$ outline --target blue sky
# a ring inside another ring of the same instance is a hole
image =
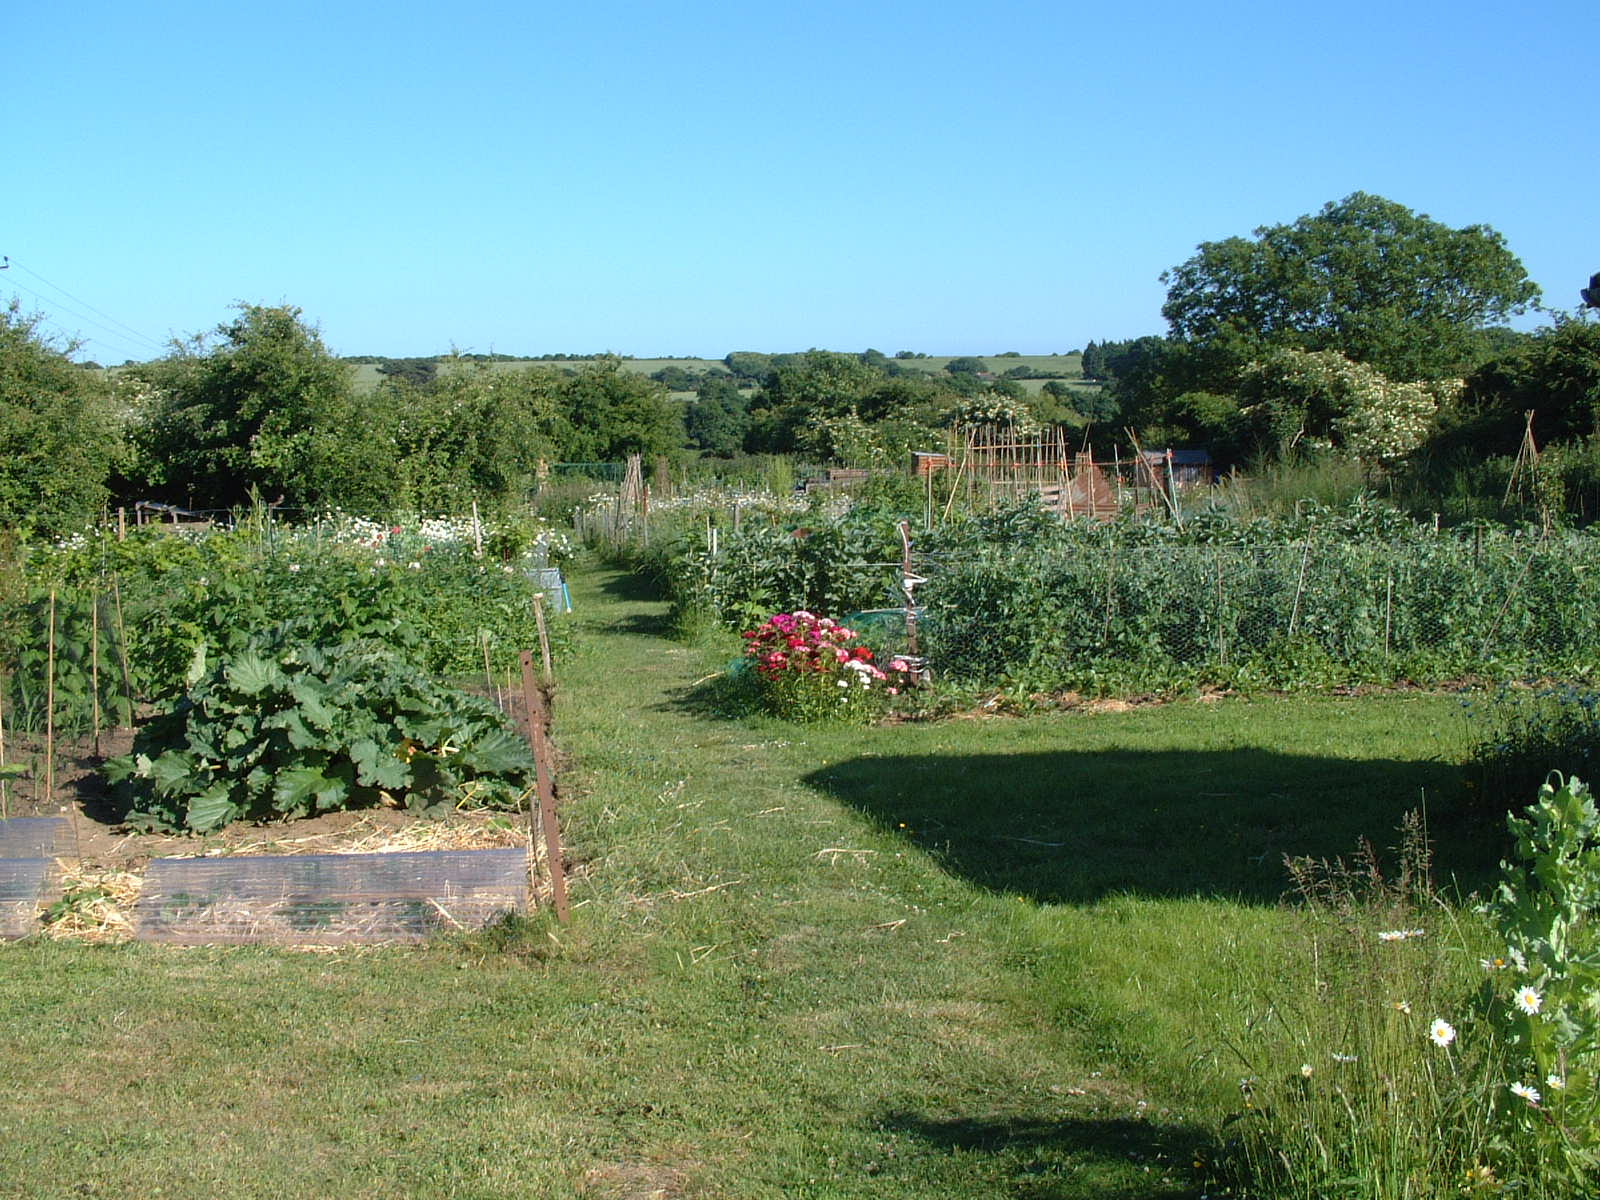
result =
[[[1600,4],[1555,0],[1524,10],[1472,2],[1272,4],[832,3],[785,6],[678,3],[300,3],[79,3],[9,6],[0,23],[8,113],[0,207],[0,296],[16,295],[101,362],[153,356],[168,338],[214,327],[237,301],[298,304],[340,354],[430,354],[449,350],[720,356],[731,349],[911,349],[932,353],[1063,352],[1090,340],[1163,332],[1161,274],[1206,242],[1293,219],[1358,190],[1378,193],[1454,226],[1482,223],[1501,231],[1555,307],[1569,308],[1600,261]]]

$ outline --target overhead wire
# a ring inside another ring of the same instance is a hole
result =
[[[60,285],[55,283],[25,264],[6,256],[5,261],[12,268],[21,270],[85,308],[108,321],[139,341],[149,344],[160,350],[165,350],[165,344],[158,339],[154,339],[76,296]]]
[[[84,336],[80,339],[85,343],[97,343],[130,358],[148,357],[153,350],[144,348],[133,348],[127,337],[116,330],[65,305],[51,297],[45,295],[13,278],[6,283],[27,293],[43,303],[62,310],[74,317],[104,331],[111,338]],[[165,353],[166,348],[151,341],[150,345],[156,353]],[[51,322],[60,327],[59,321]]]

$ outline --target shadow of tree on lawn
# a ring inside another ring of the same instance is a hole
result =
[[[932,854],[947,870],[989,889],[1048,903],[1081,903],[1120,893],[1160,896],[1224,896],[1270,902],[1284,893],[1284,855],[1349,856],[1362,836],[1382,847],[1391,843],[1402,814],[1426,801],[1441,876],[1454,873],[1463,886],[1476,886],[1493,870],[1499,846],[1458,814],[1459,768],[1436,761],[1362,760],[1288,754],[1257,748],[1188,751],[1114,750],[859,757],[814,770],[803,779]]]
[[[953,1154],[983,1154],[991,1157],[997,1173],[1008,1181],[1004,1194],[1029,1200],[1155,1200],[1182,1200],[1202,1194],[1193,1165],[1196,1152],[1209,1156],[1207,1136],[1192,1128],[1130,1118],[993,1116],[989,1117],[936,1117],[898,1111],[881,1118],[881,1128],[904,1134],[934,1148]],[[1140,1176],[1130,1183],[1129,1174]]]

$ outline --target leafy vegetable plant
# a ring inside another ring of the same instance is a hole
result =
[[[385,646],[368,641],[322,646],[305,640],[305,630],[291,622],[253,640],[248,647],[212,667],[197,657],[187,694],[141,729],[131,754],[107,762],[106,774],[130,802],[130,821],[145,827],[205,832],[237,820],[271,820],[384,803],[403,804],[414,812],[464,802],[514,808],[531,788],[533,763],[527,746],[491,703],[436,683]]]

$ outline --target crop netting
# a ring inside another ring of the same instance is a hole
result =
[[[1600,556],[1575,553],[1572,545],[1503,542],[1484,547],[1444,538],[1393,544],[1353,541],[1296,544],[1043,548],[992,551],[932,568],[918,598],[926,605],[919,631],[932,665],[943,677],[989,680],[1010,675],[1065,686],[1144,680],[1152,684],[1247,678],[1284,686],[1352,679],[1447,678],[1453,674],[1548,674],[1580,669],[1600,661]]]

